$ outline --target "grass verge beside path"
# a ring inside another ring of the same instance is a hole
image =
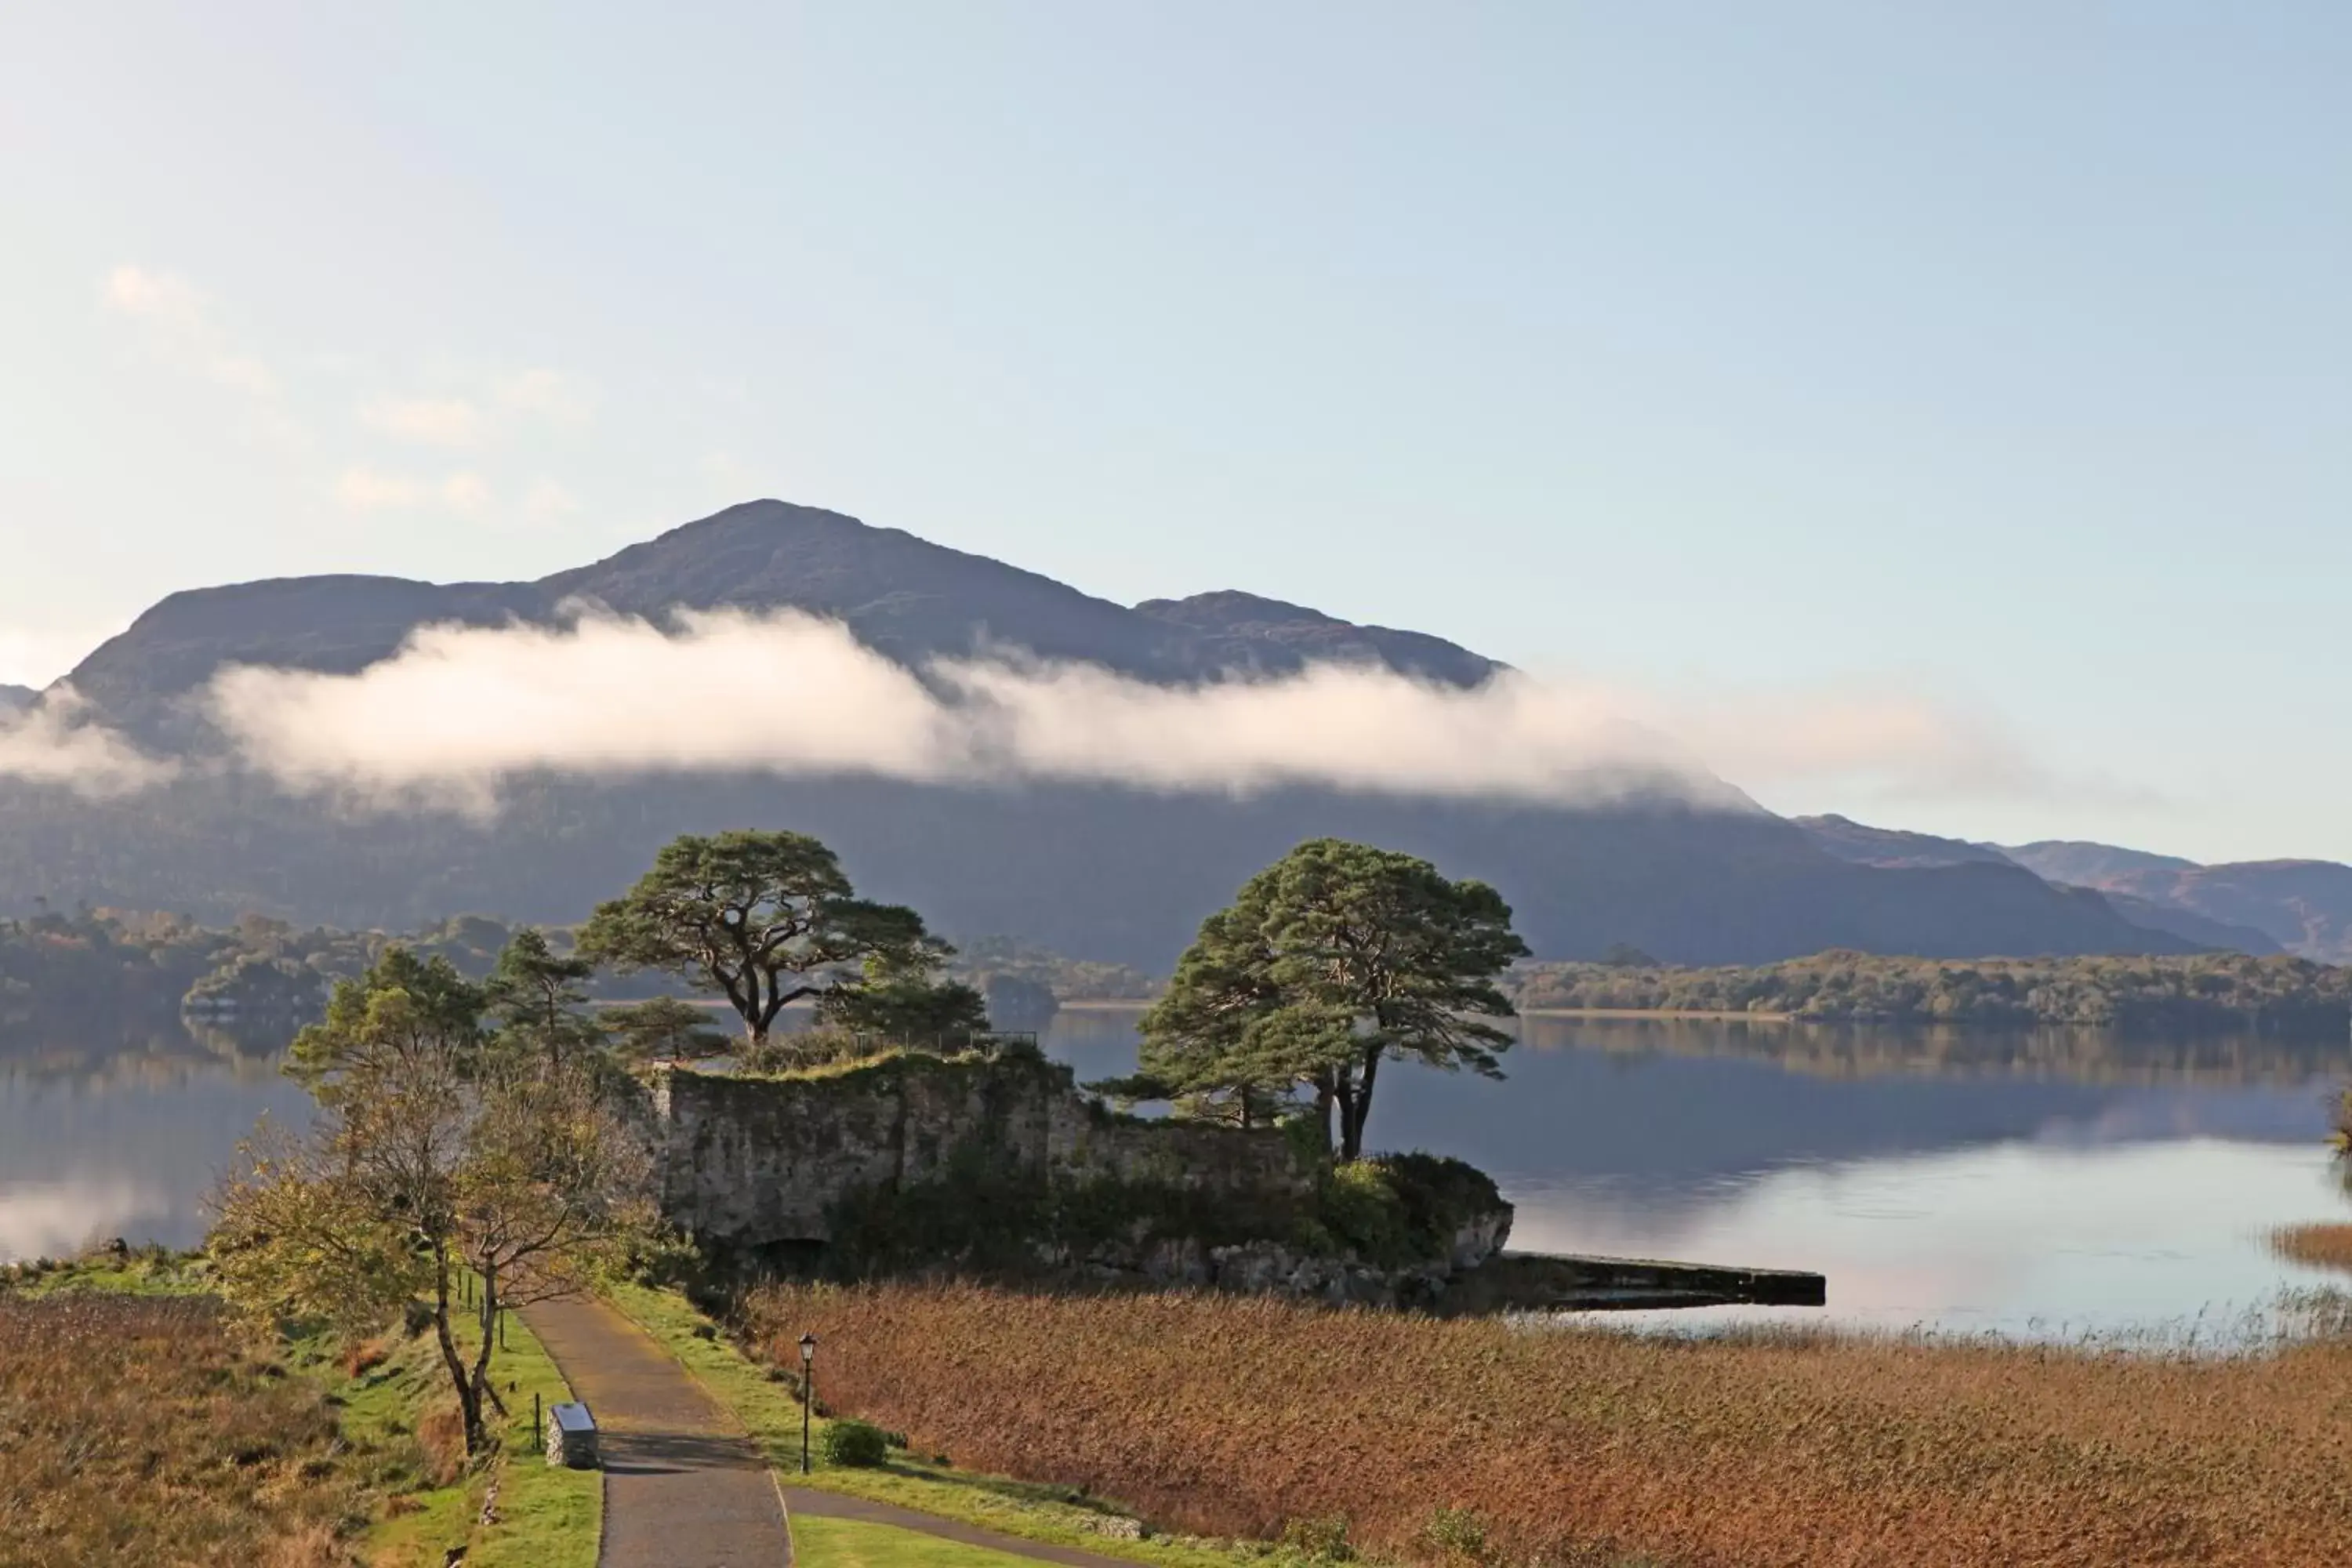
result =
[[[802,1477],[802,1407],[790,1374],[775,1373],[751,1360],[711,1321],[676,1292],[622,1283],[608,1289],[608,1299],[678,1359],[711,1395],[738,1416],[787,1486],[807,1486],[896,1505],[1025,1540],[1069,1547],[1161,1568],[1226,1568],[1267,1561],[1262,1549],[1190,1537],[1133,1540],[1105,1534],[1097,1523],[1134,1517],[1115,1505],[1076,1489],[967,1472],[895,1454],[889,1466],[877,1469],[817,1468]],[[862,1522],[796,1519],[793,1526],[797,1542],[805,1524],[832,1540],[840,1525],[882,1530]],[[995,1563],[995,1556],[960,1557],[937,1557],[941,1564]],[[919,1536],[929,1550],[978,1550]],[[819,1443],[827,1422],[819,1417],[813,1425]],[[832,1568],[822,1557],[809,1558],[811,1568]],[[825,1386],[821,1347],[816,1386]],[[863,1539],[852,1529],[842,1540]]]
[[[1026,1568],[1030,1560],[890,1526],[857,1521],[803,1517],[794,1520],[793,1530],[796,1568]]]
[[[510,1313],[491,1374],[509,1413],[499,1426],[500,1452],[485,1473],[420,1475],[416,1489],[395,1493],[364,1542],[373,1568],[440,1568],[451,1548],[463,1547],[469,1568],[593,1568],[601,1539],[602,1479],[598,1472],[547,1466],[532,1435],[532,1395],[539,1394],[542,1408],[571,1399],[569,1387],[521,1319]],[[396,1345],[383,1364],[352,1380],[346,1390],[346,1426],[389,1447],[417,1434],[438,1408],[444,1431],[454,1419],[454,1401],[430,1331]],[[479,1338],[468,1319],[457,1324],[460,1347],[469,1358]],[[482,1523],[483,1506],[496,1484],[491,1522]]]

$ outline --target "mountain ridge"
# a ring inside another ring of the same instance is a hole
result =
[[[945,931],[1028,939],[1073,955],[1161,967],[1245,877],[1303,838],[1328,834],[1385,844],[1501,887],[1539,955],[1594,958],[1619,942],[1683,963],[1759,962],[1836,946],[1937,956],[2188,951],[2198,944],[2129,922],[2096,894],[2053,888],[2023,868],[1989,862],[1891,871],[1845,862],[1723,784],[1722,807],[1639,790],[1590,807],[1299,787],[1242,794],[1176,793],[1111,784],[929,784],[871,776],[674,775],[609,782],[549,777],[515,779],[495,827],[428,814],[352,815],[333,801],[287,797],[257,775],[209,765],[150,795],[91,802],[29,784],[0,785],[0,908],[78,900],[233,917],[246,909],[340,924],[411,925],[463,910],[540,921],[572,921],[633,878],[671,835],[734,826],[793,826],[834,844],[863,889],[918,905]],[[1160,685],[1282,674],[1332,658],[1468,689],[1506,667],[1441,637],[1354,623],[1237,589],[1123,606],[1034,573],[819,509],[761,500],[727,509],[593,562],[525,584],[434,584],[348,574],[215,586],[169,595],[84,659],[68,679],[96,715],[161,752],[200,750],[206,736],[192,696],[225,664],[255,662],[347,674],[391,654],[420,625],[544,621],[583,598],[625,615],[660,617],[680,608],[796,609],[837,619],[865,644],[907,664],[1020,647],[1041,658],[1086,661]]]

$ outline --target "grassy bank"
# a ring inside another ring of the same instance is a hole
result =
[[[2352,1524],[2352,1344],[2327,1342],[2233,1361],[1810,1335],[1683,1342],[1590,1329],[1539,1330],[1194,1296],[1047,1298],[957,1287],[769,1289],[749,1306],[756,1342],[781,1356],[804,1329],[821,1336],[825,1397],[971,1466],[1050,1478],[1139,1503],[1156,1525],[1223,1535],[1273,1535],[1292,1521],[1345,1516],[1352,1543],[1406,1562],[1570,1564],[1636,1561],[1740,1568],[1833,1564],[2299,1564],[2329,1560]]]
[[[202,1260],[146,1250],[0,1272],[0,1568],[38,1568],[116,1561],[249,1568],[439,1568],[457,1548],[476,1568],[593,1568],[599,1541],[600,1477],[545,1467],[531,1446],[531,1401],[569,1397],[551,1362],[518,1320],[511,1320],[495,1376],[509,1410],[499,1457],[469,1466],[431,1336],[391,1332],[360,1346],[339,1346],[317,1335],[264,1341],[233,1321],[213,1297]]]

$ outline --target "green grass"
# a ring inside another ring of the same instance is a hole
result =
[[[801,1476],[801,1408],[796,1389],[749,1358],[726,1334],[677,1292],[621,1283],[607,1289],[608,1300],[674,1354],[716,1400],[735,1413],[787,1486],[807,1486],[910,1509],[1030,1541],[1083,1549],[1104,1556],[1166,1568],[1233,1568],[1235,1563],[1264,1564],[1264,1551],[1254,1546],[1192,1538],[1119,1539],[1088,1527],[1091,1522],[1131,1517],[1114,1503],[1064,1487],[966,1472],[899,1455],[881,1469],[815,1468],[813,1475]],[[818,1417],[813,1427],[820,1436],[826,1423]]]
[[[793,1527],[795,1560],[801,1568],[1025,1568],[1033,1560],[873,1522],[803,1516],[795,1518]]]
[[[571,1399],[571,1391],[542,1346],[519,1316],[509,1312],[504,1349],[493,1362],[493,1377],[505,1398],[510,1416],[503,1432],[496,1522],[476,1531],[466,1562],[473,1568],[593,1568],[601,1542],[602,1473],[546,1464],[542,1447],[534,1442],[532,1396],[538,1394],[543,1409]]]
[[[387,1489],[398,1499],[369,1533],[365,1542],[375,1568],[439,1568],[450,1548],[463,1547],[473,1568],[593,1568],[600,1542],[602,1481],[599,1472],[548,1466],[532,1438],[532,1394],[539,1394],[543,1407],[571,1399],[571,1392],[544,1350],[518,1316],[509,1314],[504,1346],[492,1362],[492,1380],[509,1413],[501,1424],[494,1409],[486,1414],[499,1428],[500,1453],[487,1472],[469,1472],[449,1486],[434,1486],[422,1472],[408,1477],[412,1490]],[[455,1403],[430,1331],[397,1346],[389,1362],[345,1385],[346,1423],[356,1437],[373,1436],[386,1451],[400,1453],[426,1410]],[[468,1316],[455,1323],[460,1351],[469,1358],[479,1339]],[[492,1524],[478,1522],[493,1480],[498,1487]]]
[[[0,1289],[11,1289],[27,1296],[44,1296],[82,1290],[136,1296],[204,1295],[215,1290],[209,1264],[200,1254],[173,1253],[154,1246],[120,1252],[101,1247],[68,1260],[42,1259],[0,1266]]]

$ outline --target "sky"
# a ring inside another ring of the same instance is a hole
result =
[[[174,588],[330,570],[452,579],[540,576],[756,495],[825,506],[1034,569],[1120,602],[1234,586],[1447,637],[1537,673],[1630,685],[1716,710],[1831,700],[1919,702],[2016,763],[1849,791],[1819,777],[1758,793],[1767,805],[1996,840],[2097,837],[2210,859],[2352,853],[2344,601],[2352,545],[2352,11],[2335,5],[2078,4],[1109,4],[177,5],[13,3],[0,25],[0,679],[44,683]]]

